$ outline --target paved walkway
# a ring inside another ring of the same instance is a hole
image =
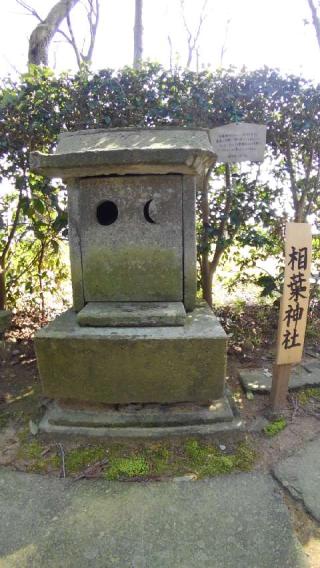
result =
[[[288,512],[276,483],[269,475],[241,474],[199,481],[175,481],[155,483],[124,483],[97,481],[72,481],[18,473],[0,468],[0,568],[32,568],[173,568],[301,568],[307,566],[304,555],[293,533]]]
[[[315,439],[307,444],[305,447],[279,463],[274,469],[274,473],[276,477],[291,494],[295,498],[302,501],[305,508],[316,520],[320,521],[320,439]]]

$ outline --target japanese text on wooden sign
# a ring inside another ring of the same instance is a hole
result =
[[[300,362],[302,356],[308,309],[310,281],[312,244],[311,226],[307,223],[287,223],[286,228],[285,253],[285,269],[283,294],[281,304],[279,321],[276,363],[281,365],[296,363]]]
[[[210,130],[210,135],[211,143],[216,154],[218,162],[233,163],[245,161],[263,161],[266,142],[266,131],[267,129],[265,125],[246,123],[233,123],[223,126],[214,128]]]

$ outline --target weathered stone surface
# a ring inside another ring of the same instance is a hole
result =
[[[196,174],[203,174],[205,170],[215,159],[207,129],[178,129],[172,128],[140,129],[124,129],[88,130],[61,134],[56,154],[48,156],[33,153],[33,166],[42,168],[49,163],[48,175],[57,175],[56,167],[61,169],[59,175],[68,179],[69,236],[74,309],[79,312],[87,301],[146,301],[175,301],[183,299],[187,311],[192,311],[195,305],[196,293],[195,185]],[[120,199],[121,210],[116,223],[107,227],[102,227],[97,224],[95,198],[107,199],[110,189],[116,202]],[[147,223],[142,213],[148,201],[149,213],[156,223]],[[137,174],[192,174],[181,176],[164,175],[158,176],[126,176],[131,173]],[[111,174],[124,174],[124,179],[114,178]],[[173,187],[175,195],[168,201],[168,195]],[[122,286],[127,288],[121,297],[119,278]],[[104,297],[105,285],[108,284],[108,298]],[[109,176],[97,181],[99,175]],[[157,294],[152,293],[157,282]],[[141,296],[135,297],[139,288]]]
[[[68,235],[72,283],[73,301],[73,306],[76,311],[80,311],[85,304],[84,295],[82,267],[81,249],[80,234],[80,198],[78,189],[79,187],[80,180],[74,179],[70,179],[67,187],[68,195]]]
[[[168,405],[135,405],[121,406],[119,410],[114,409],[102,410],[83,408],[79,404],[79,409],[65,407],[56,402],[51,405],[48,420],[49,424],[77,426],[100,427],[120,427],[125,428],[137,426],[143,426],[147,427],[160,426],[165,427],[198,424],[207,424],[221,422],[231,421],[234,417],[229,403],[227,397],[222,398],[214,401],[206,406],[202,406],[189,403]]]
[[[320,386],[320,361],[315,361],[315,362],[304,364],[297,367],[293,368],[289,383],[289,390],[293,390],[306,387]],[[243,369],[239,371],[240,380],[243,386],[246,391],[265,392],[270,392],[272,383],[272,372],[268,369]]]
[[[202,174],[215,160],[215,155],[209,139],[209,131],[205,129],[171,128],[153,128],[144,129],[129,128],[125,129],[88,130],[64,133],[60,135],[56,153],[52,155],[45,155],[39,152],[31,152],[31,169],[45,175],[64,178],[102,175],[121,174],[171,173]]]
[[[0,310],[0,335],[2,335],[10,325],[12,315],[10,311],[4,310]]]
[[[195,305],[196,295],[196,246],[195,223],[195,178],[191,176],[183,176],[182,205],[183,227],[183,252],[178,249],[181,245],[182,233],[178,237],[179,224],[176,218],[168,232],[168,225],[169,219],[167,212],[164,216],[165,222],[163,228],[166,243],[176,242],[176,254],[183,255],[183,262],[180,256],[180,261],[183,265],[183,280],[181,284],[184,304],[187,311],[192,311]],[[85,230],[82,223],[81,210],[85,215],[87,211],[86,206],[80,207],[80,180],[69,180],[68,188],[69,239],[74,308],[77,312],[85,305],[81,243],[81,235]],[[135,261],[133,254],[123,259],[124,264],[120,272],[126,272],[123,279],[127,286],[133,280],[138,280],[138,288],[141,289],[141,281],[144,274],[150,275],[146,281],[144,277],[145,284],[151,278],[156,268],[156,260],[150,249],[150,254],[142,257],[142,264],[145,268],[144,273],[128,270]],[[100,238],[98,244],[99,250],[97,264],[89,274],[96,286],[100,286],[97,271],[101,270],[106,272],[106,277],[117,285],[119,280],[110,278],[108,271],[108,265],[102,257],[107,254],[110,248],[114,231],[110,231],[111,227],[101,227],[97,228],[109,239],[102,252]],[[123,230],[122,237],[129,234],[130,247],[133,248],[131,234],[136,234],[140,239],[139,227],[143,221],[144,231],[148,230],[149,239],[144,239],[144,243],[140,242],[139,252],[143,251],[150,239],[154,237],[154,227],[139,218],[138,226],[130,229],[122,218],[121,226]],[[133,178],[136,187],[140,188],[140,179],[146,180],[145,175],[138,179],[130,177],[123,179],[122,183],[126,189]],[[164,275],[168,274],[167,287],[173,277],[172,270],[161,271],[161,277],[158,281],[158,288],[163,281]],[[173,176],[168,176],[160,183],[159,188],[166,188]],[[124,188],[124,211],[127,207],[126,200],[128,193]],[[93,213],[92,224],[96,228],[97,222]],[[118,235],[119,231],[119,225],[114,238],[119,243]],[[164,198],[163,192],[156,191],[158,197]],[[161,226],[155,230],[160,237]],[[91,193],[85,195],[85,200],[92,197]],[[141,218],[144,204],[140,204],[140,209]],[[116,200],[120,196],[116,192]],[[108,179],[109,186],[113,183]],[[151,204],[152,211],[155,204]],[[175,178],[175,186],[178,180]]]
[[[196,238],[196,228],[195,224],[196,216],[196,178],[192,176],[183,176],[183,264],[184,284],[183,299],[186,310],[189,312],[195,309],[197,288],[197,261]]]
[[[307,568],[307,561],[294,535],[289,515],[278,489],[270,476],[251,474],[232,475],[199,481],[176,481],[142,484],[99,481],[71,481],[18,473],[0,468],[0,544],[1,568],[87,568],[91,566],[97,568]]]
[[[295,499],[302,500],[305,508],[320,522],[320,440],[317,439],[310,442],[303,448],[289,457],[277,464],[274,469],[275,476],[292,495]]]
[[[186,318],[186,313],[182,302],[157,302],[89,302],[77,315],[77,320],[80,326],[101,327],[144,327],[183,326]]]
[[[36,334],[35,343],[40,374],[45,395],[54,398],[66,398],[96,402],[114,403],[149,402],[208,401],[219,398],[223,395],[226,359],[226,335],[211,310],[203,305],[187,316],[184,327],[149,328],[96,328],[80,327],[76,321],[76,314],[68,311]]]
[[[79,189],[80,213],[78,224],[80,234],[84,295],[86,302],[105,301],[178,301],[183,299],[182,184],[182,176],[130,176],[122,177],[97,178],[81,180]],[[118,218],[110,225],[101,225],[97,219],[97,206],[105,201],[114,203],[118,210]],[[148,222],[145,216],[146,205],[154,222]]]
[[[59,425],[49,422],[50,414],[50,410],[48,410],[39,423],[39,431],[50,434],[55,434],[71,436],[81,436],[94,438],[125,439],[130,439],[157,440],[181,437],[200,436],[212,436],[217,434],[234,433],[243,429],[242,419],[237,416],[230,421],[221,421],[204,424],[198,424],[162,426],[132,426],[125,428],[122,426],[80,426],[68,424],[63,425]]]

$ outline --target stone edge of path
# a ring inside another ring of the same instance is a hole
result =
[[[273,467],[272,472],[274,477],[281,485],[294,499],[301,502],[308,513],[318,522],[320,522],[320,438],[313,438],[302,448],[289,454],[287,457],[281,460]]]

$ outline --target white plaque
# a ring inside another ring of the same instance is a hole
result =
[[[210,134],[211,143],[216,154],[218,162],[231,163],[246,161],[254,161],[258,162],[263,161],[266,142],[266,132],[267,128],[265,125],[246,123],[234,123],[209,130]]]

